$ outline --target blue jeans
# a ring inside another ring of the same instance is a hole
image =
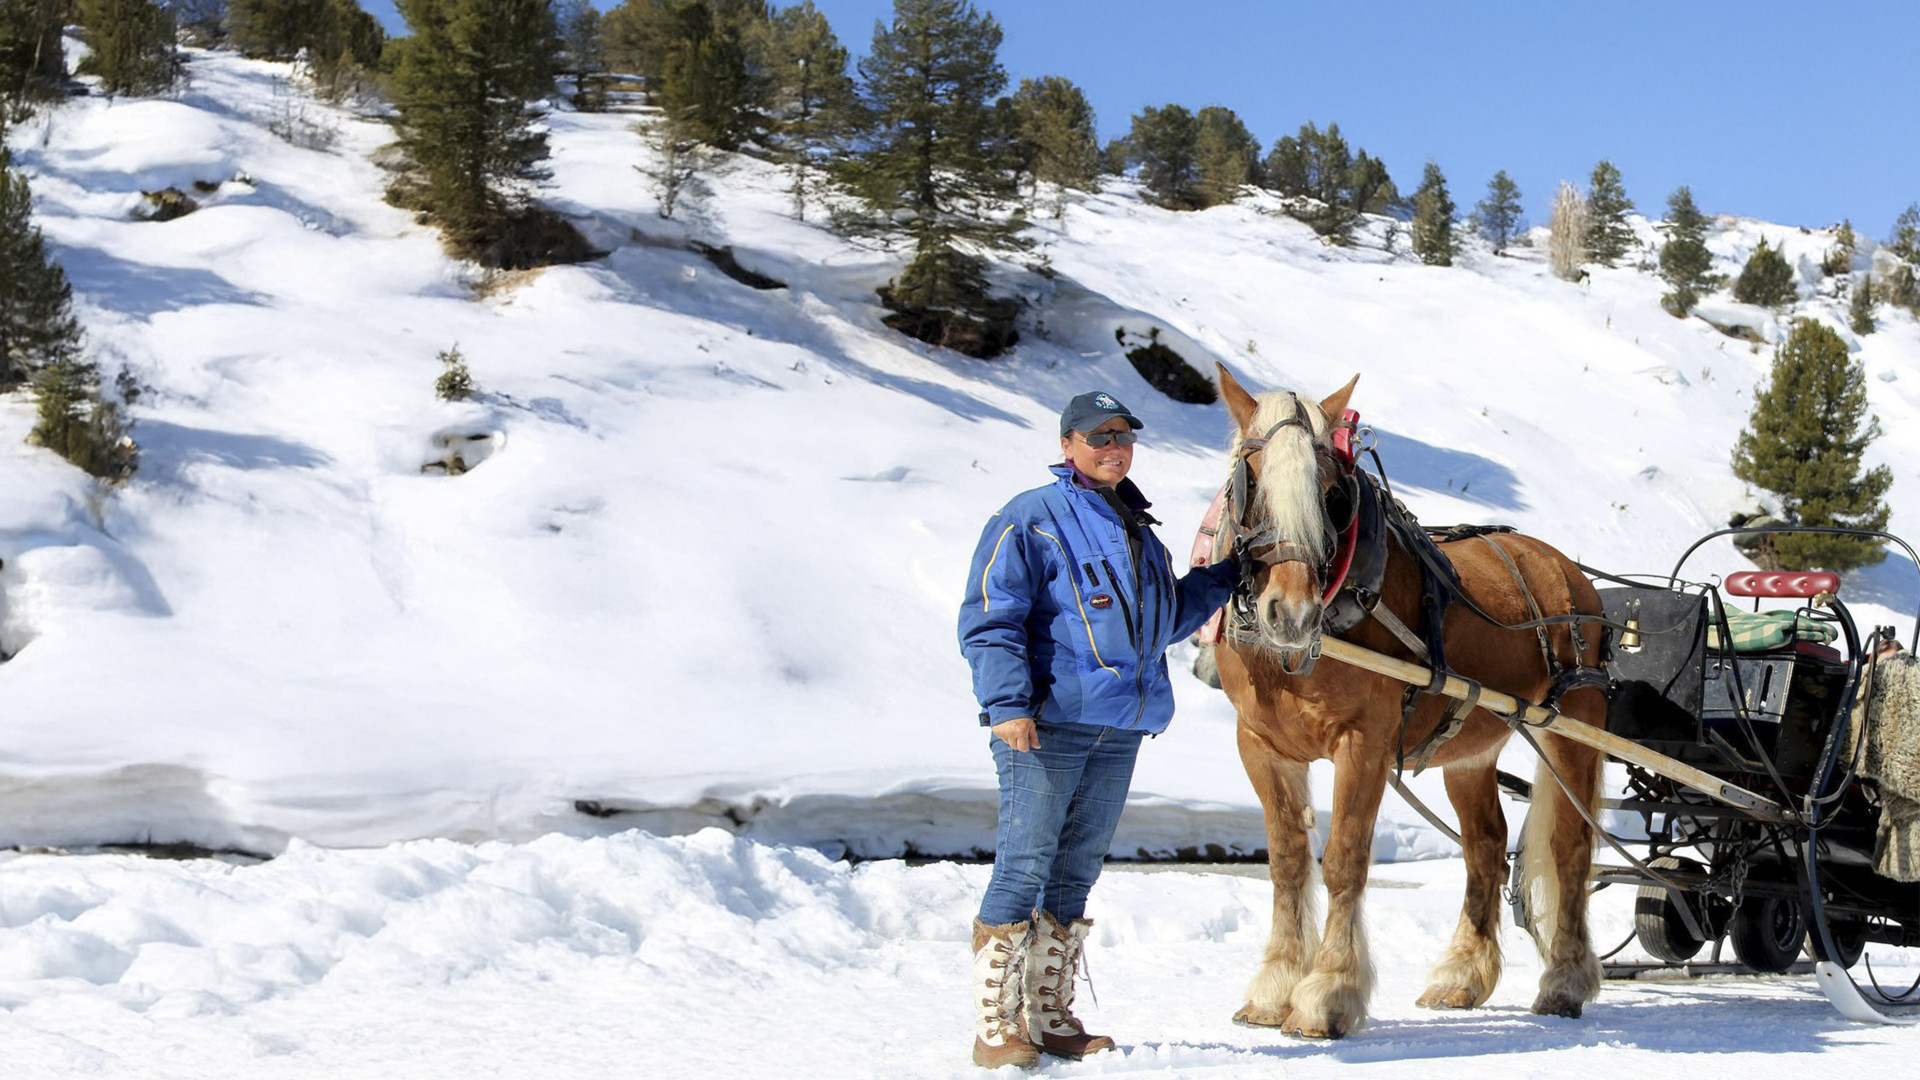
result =
[[[1064,924],[1083,915],[1089,890],[1099,875],[1126,800],[1143,732],[1078,724],[1038,725],[1039,748],[1022,753],[990,735],[1000,791],[996,852],[993,873],[978,916],[984,924],[999,925],[1028,920],[1039,907]]]

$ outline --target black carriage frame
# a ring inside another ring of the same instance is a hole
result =
[[[1734,651],[1717,584],[1684,584],[1680,571],[1705,544],[1727,536],[1793,533],[1835,534],[1875,539],[1900,547],[1919,569],[1920,556],[1901,538],[1885,531],[1811,526],[1723,528],[1700,538],[1678,558],[1664,585],[1616,582],[1700,605],[1723,644],[1718,651],[1700,648],[1698,664],[1713,664],[1724,682],[1713,711],[1702,695],[1691,710],[1692,737],[1675,727],[1674,717],[1624,732],[1626,737],[1768,796],[1785,811],[1778,819],[1725,805],[1638,765],[1626,764],[1629,794],[1602,802],[1607,809],[1639,816],[1646,837],[1614,842],[1646,845],[1647,858],[1630,866],[1595,865],[1594,886],[1636,885],[1636,937],[1667,966],[1681,966],[1710,941],[1717,960],[1722,941],[1730,939],[1741,965],[1761,971],[1789,971],[1805,945],[1814,958],[1853,967],[1868,943],[1920,947],[1920,884],[1895,882],[1873,870],[1873,843],[1880,812],[1877,790],[1858,774],[1866,735],[1848,739],[1849,727],[1864,710],[1862,681],[1892,628],[1877,628],[1865,638],[1838,597],[1801,600],[1795,614],[1835,627],[1846,651],[1837,660],[1800,648],[1793,633],[1781,651],[1744,659]],[[1920,986],[1890,992],[1875,985],[1885,1002],[1920,1000]],[[1790,679],[1784,688],[1745,686],[1748,677]],[[1778,708],[1756,716],[1755,700],[1777,702]],[[1920,616],[1908,648],[1920,655]],[[1525,783],[1505,776],[1502,781],[1525,798]],[[1612,696],[1617,707],[1624,698],[1618,679]],[[1680,629],[1704,637],[1704,626]],[[1783,750],[1793,751],[1784,771]]]

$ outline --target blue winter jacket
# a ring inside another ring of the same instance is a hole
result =
[[[1202,567],[1177,578],[1171,556],[1149,527],[1141,525],[1140,565],[1134,566],[1121,517],[1099,492],[1077,485],[1070,465],[1054,465],[1055,483],[1019,494],[988,522],[974,555],[959,620],[960,648],[971,667],[983,725],[1026,716],[1048,723],[1071,723],[1160,732],[1170,723],[1174,704],[1165,653],[1170,645],[1191,635],[1229,598],[1233,582],[1231,562]],[[1142,511],[1147,505],[1130,482],[1122,481],[1118,492]]]

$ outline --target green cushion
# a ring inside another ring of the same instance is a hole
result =
[[[1726,614],[1733,652],[1740,653],[1767,651],[1784,647],[1791,638],[1824,643],[1835,640],[1839,632],[1832,625],[1803,616],[1793,611],[1745,612],[1728,610]],[[1710,648],[1720,649],[1718,626],[1709,625],[1708,644]]]

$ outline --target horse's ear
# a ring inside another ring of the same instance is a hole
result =
[[[1225,400],[1232,420],[1241,432],[1247,431],[1257,407],[1255,400],[1235,379],[1225,366],[1216,361],[1221,396]]]
[[[1330,428],[1339,423],[1360,376],[1356,374],[1344,387],[1321,401],[1320,408]]]

